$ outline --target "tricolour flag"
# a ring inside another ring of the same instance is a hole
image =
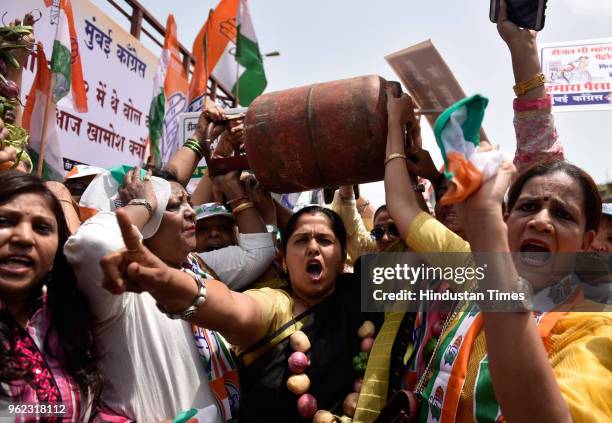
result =
[[[160,166],[168,161],[172,155],[178,148],[178,129],[179,125],[178,118],[179,114],[185,111],[187,107],[187,94],[189,86],[186,73],[180,58],[176,24],[173,15],[170,14],[167,19],[165,40],[164,45],[156,72],[154,82],[153,98],[151,103],[149,117],[149,148],[155,159],[155,165]]]
[[[55,104],[49,97],[52,74],[48,67],[42,44],[39,44],[37,54],[37,71],[30,91],[27,100],[23,116],[23,127],[30,133],[29,150],[35,167],[37,167],[41,148],[44,144],[44,158],[42,172],[43,179],[62,181],[64,172],[63,167],[63,161],[56,124],[56,109]]]
[[[442,205],[462,202],[480,187],[483,181],[496,174],[503,157],[500,151],[477,152],[480,142],[479,133],[489,99],[479,95],[475,95],[461,100],[444,111],[437,119],[434,126],[434,133],[444,161],[444,175],[451,182],[451,186],[440,200]]]
[[[208,19],[198,34],[193,45],[193,52],[196,62],[189,92],[191,111],[201,110],[208,80],[211,75],[226,89],[231,91],[238,99],[239,104],[247,106],[260,94],[264,91],[267,84],[263,66],[263,62],[246,0],[221,0],[215,10],[210,12]]]
[[[51,8],[51,23],[56,25],[56,30],[51,60],[51,69],[53,73],[53,101],[56,103],[65,98],[60,105],[65,106],[82,113],[87,112],[88,106],[80,56],[78,49],[78,42],[70,0],[45,0],[45,5]]]

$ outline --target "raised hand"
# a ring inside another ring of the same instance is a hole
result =
[[[148,171],[145,177],[141,178],[141,173],[140,169],[137,165],[136,167],[128,171],[125,176],[123,184],[119,189],[119,199],[125,204],[134,199],[146,199],[151,206],[154,211],[157,206],[157,200],[153,186],[150,180],[151,176],[151,170]]]
[[[232,155],[236,148],[244,144],[245,138],[244,122],[242,117],[239,119],[233,119],[228,121],[225,130],[221,136],[220,142],[218,144],[213,153],[213,157],[228,157]]]
[[[487,215],[495,215],[501,218],[502,214],[502,205],[505,193],[510,185],[517,176],[517,172],[516,168],[511,161],[504,160],[495,176],[483,182],[479,189],[463,202],[455,205],[457,211],[461,221],[465,227],[478,227],[481,217]]]
[[[17,151],[13,146],[8,145],[0,149],[0,171],[9,169],[13,167],[17,158]]]
[[[103,257],[100,262],[103,273],[102,286],[113,294],[121,294],[125,292],[131,292],[140,293],[145,291],[152,292],[163,287],[169,280],[169,267],[143,244],[139,232],[133,225],[127,213],[123,210],[118,209],[116,215],[124,242],[125,248],[112,252]]]
[[[231,120],[228,123],[228,130],[229,132],[228,137],[228,141],[234,146],[239,146],[244,144],[246,134],[245,130],[244,121],[244,117],[239,119]]]
[[[498,31],[501,37],[511,49],[515,46],[524,45],[524,43],[535,42],[537,32],[529,29],[519,27],[508,19],[508,8],[506,0],[501,0],[500,5],[500,10],[497,25]]]
[[[428,151],[421,148],[415,145],[414,145],[407,149],[406,153],[408,157],[407,165],[410,172],[428,180],[437,186],[440,181],[441,174],[436,167]]]
[[[272,224],[277,225],[277,219],[276,208],[271,193],[265,189],[265,188],[252,174],[244,180],[247,195],[249,198],[255,205],[260,212],[266,224]]]
[[[35,20],[32,14],[29,13],[24,16],[23,21],[17,18],[10,26],[23,28],[23,33],[13,42],[21,46],[12,50],[12,53],[22,69],[28,56],[32,50],[35,42],[34,34],[30,28],[29,32],[24,29],[23,27],[33,27]]]
[[[415,106],[411,97],[407,94],[402,92],[399,97],[394,96],[396,95],[395,89],[388,85],[386,88],[387,96],[387,104],[388,120],[402,124],[409,122],[413,122],[417,120],[415,113]]]
[[[213,182],[216,188],[223,192],[226,196],[228,200],[230,200],[245,196],[246,194],[244,184],[240,179],[241,173],[240,171],[232,171],[225,174],[216,176],[213,178]]]
[[[209,123],[213,122],[218,123],[214,128],[210,139],[215,139],[225,130],[225,126],[220,123],[226,122],[227,117],[223,109],[219,106],[215,104],[207,98],[205,107],[202,111],[200,115],[195,133],[195,138],[199,140],[204,140],[205,138],[207,128]]]

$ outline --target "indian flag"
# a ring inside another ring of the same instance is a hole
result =
[[[45,5],[51,8],[51,22],[56,26],[56,30],[51,60],[51,69],[53,73],[52,98],[56,104],[63,99],[61,106],[65,106],[82,113],[87,112],[87,99],[78,45],[77,36],[75,28],[72,7],[70,0],[45,0]]]
[[[444,161],[444,175],[451,182],[451,186],[440,200],[442,205],[462,202],[480,187],[483,181],[495,175],[502,161],[503,156],[500,151],[477,152],[480,142],[479,134],[488,100],[485,96],[475,95],[461,100],[444,111],[437,119],[434,126],[434,133]]]
[[[206,90],[208,80],[211,75],[220,83],[223,88],[233,93],[237,98],[240,105],[247,106],[259,95],[263,92],[267,84],[263,66],[263,62],[246,0],[222,0],[218,5],[215,10],[210,12],[208,19],[196,38],[193,45],[193,54],[196,59],[196,63],[190,87],[190,111],[196,111],[201,109]]]
[[[187,106],[187,94],[189,86],[186,73],[180,58],[176,24],[173,15],[169,15],[167,19],[164,45],[154,79],[153,97],[150,108],[149,117],[149,148],[154,157],[156,167],[169,160],[172,155],[178,148],[178,132],[179,126],[178,117],[180,113],[184,112]]]
[[[30,133],[29,149],[34,166],[37,167],[41,150],[44,159],[41,176],[47,180],[63,181],[63,160],[56,123],[56,109],[55,104],[49,96],[52,76],[48,67],[42,44],[38,44],[37,55],[37,69],[33,84],[29,93],[23,115],[23,127]]]

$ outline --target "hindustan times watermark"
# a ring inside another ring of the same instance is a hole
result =
[[[430,253],[420,254],[408,253],[382,253],[362,256],[360,264],[362,311],[411,311],[426,310],[434,304],[438,311],[451,311],[460,303],[476,303],[482,311],[532,311],[543,312],[576,306],[581,311],[612,311],[612,255],[605,253],[477,253]]]

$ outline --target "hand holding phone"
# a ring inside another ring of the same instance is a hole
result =
[[[545,21],[545,11],[548,0],[506,0],[508,13],[508,19],[520,27],[537,31],[543,29]],[[490,0],[490,10],[489,14],[490,20],[494,23],[498,22],[501,6],[501,0]]]

